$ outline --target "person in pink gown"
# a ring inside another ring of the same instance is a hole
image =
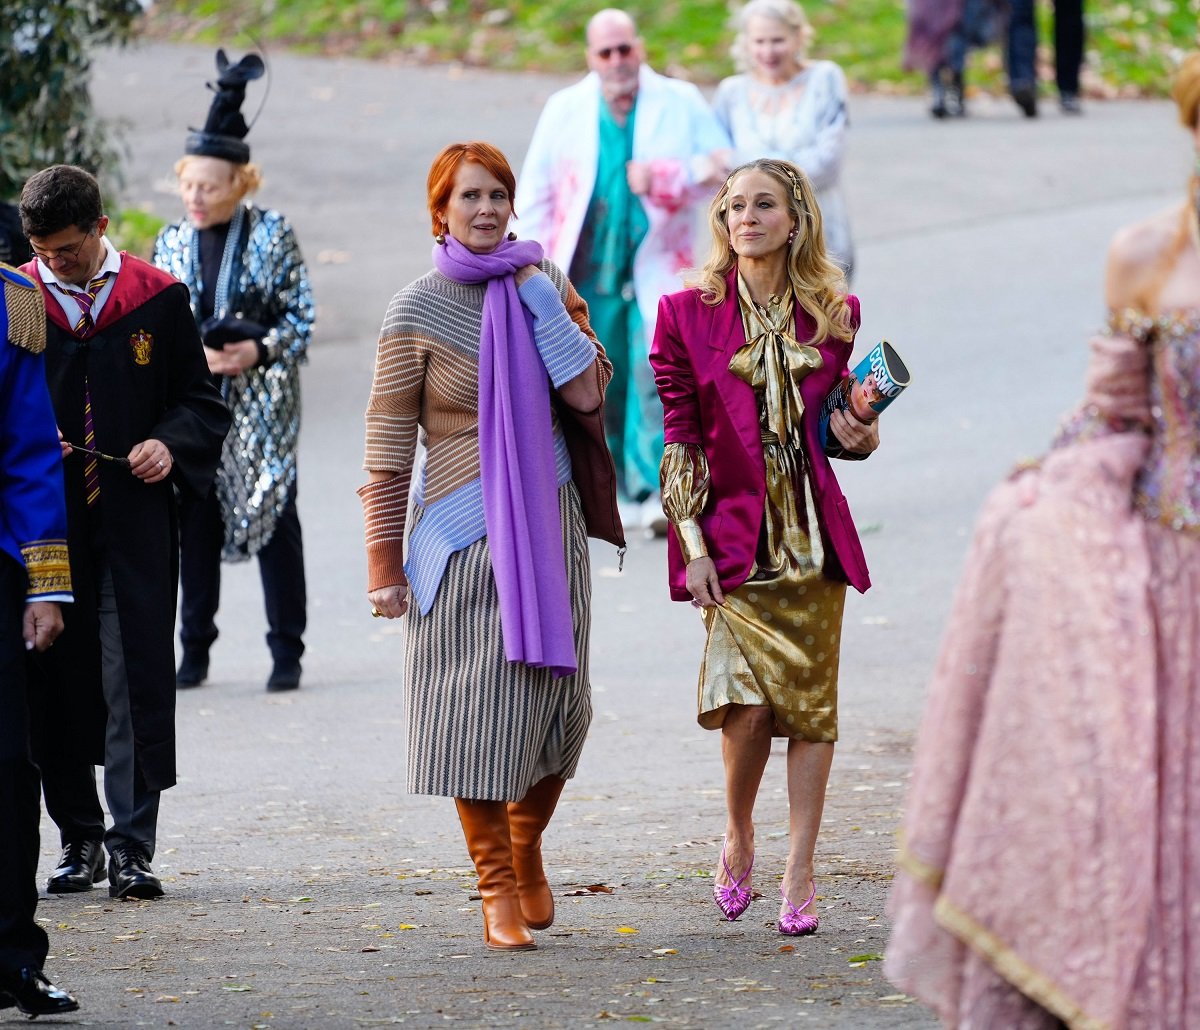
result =
[[[888,905],[894,923],[884,971],[896,985],[935,1008],[948,1027],[1035,1030],[1058,1027],[1154,1030],[1200,1026],[1200,623],[1200,173],[1183,203],[1117,233],[1109,252],[1106,288],[1110,324],[1094,341],[1083,403],[1064,423],[1049,453],[1037,466],[1018,471],[992,494],[981,514],[930,688],[906,810],[899,871]],[[1192,53],[1181,65],[1173,92],[1182,121],[1200,152],[1200,53]]]

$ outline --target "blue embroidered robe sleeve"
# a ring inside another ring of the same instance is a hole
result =
[[[0,399],[0,535],[0,548],[25,568],[28,579],[27,596],[29,600],[72,600],[66,538],[66,514],[62,477],[62,458],[44,367],[45,322],[40,290],[22,274],[0,266]]]

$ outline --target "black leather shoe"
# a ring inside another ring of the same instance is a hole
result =
[[[1010,94],[1027,119],[1036,117],[1038,112],[1037,108],[1038,92],[1036,84],[1027,82],[1014,83]]]
[[[177,688],[190,688],[198,686],[207,678],[209,662],[207,653],[198,653],[185,651],[177,672],[176,682]]]
[[[80,1004],[72,995],[51,983],[40,969],[31,966],[12,971],[0,972],[0,1009],[15,1007],[24,1014],[31,1017],[62,1014],[78,1010]]]
[[[108,872],[110,896],[118,899],[131,898],[146,900],[161,897],[164,893],[160,881],[150,868],[149,859],[141,848],[134,844],[122,844],[111,848]]]
[[[103,844],[97,840],[69,841],[64,847],[57,866],[47,880],[47,891],[51,894],[75,893],[92,890],[93,884],[106,878]]]
[[[267,691],[276,692],[296,689],[300,686],[301,668],[301,662],[297,659],[276,660],[266,686]]]

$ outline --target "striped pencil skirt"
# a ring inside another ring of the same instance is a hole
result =
[[[451,556],[432,608],[424,616],[412,605],[407,616],[405,678],[408,744],[408,788],[411,793],[489,800],[521,800],[531,786],[550,774],[571,779],[578,764],[592,714],[589,674],[590,564],[585,526],[575,485],[568,481],[558,495],[578,665],[576,674],[555,680],[549,671],[505,659],[499,604],[486,537]]]

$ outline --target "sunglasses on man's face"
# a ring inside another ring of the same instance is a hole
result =
[[[604,47],[599,49],[594,52],[597,57],[601,60],[608,60],[614,53],[623,58],[628,57],[633,51],[633,45],[628,43],[622,43],[615,46]]]

